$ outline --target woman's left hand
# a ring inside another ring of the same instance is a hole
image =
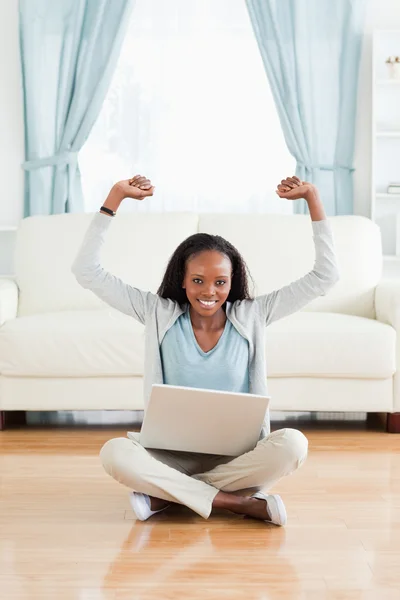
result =
[[[301,180],[297,176],[293,176],[282,180],[280,184],[278,184],[276,192],[279,197],[291,200],[294,200],[302,198],[306,199],[311,196],[316,188],[312,184]]]

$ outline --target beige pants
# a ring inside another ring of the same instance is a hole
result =
[[[308,441],[301,432],[294,429],[282,429],[272,433],[257,444],[253,450],[236,458],[221,456],[161,450],[147,450],[140,445],[140,435],[136,434],[137,440],[122,438],[110,439],[101,450],[100,455],[105,471],[117,481],[135,491],[150,495],[168,501],[185,505],[204,518],[208,518],[211,512],[213,499],[219,491],[240,493],[246,495],[263,488],[270,488],[280,479],[296,470],[304,461],[307,455]]]

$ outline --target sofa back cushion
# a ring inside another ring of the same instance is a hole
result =
[[[255,282],[254,294],[265,294],[297,279],[312,269],[315,257],[310,217],[306,215],[277,215],[271,214],[243,215],[176,213],[120,213],[108,231],[101,258],[104,267],[127,282],[139,288],[156,292],[171,254],[182,240],[198,231],[222,235],[235,245],[245,258]],[[71,273],[71,266],[93,214],[66,214],[51,216],[35,216],[22,220],[17,234],[15,270],[20,291],[19,316],[64,310],[79,310],[104,308],[104,303],[91,292],[82,288]],[[377,225],[365,217],[355,216],[329,217],[333,230],[341,275],[341,279],[327,295],[316,299],[304,309],[356,315],[375,319],[374,300],[375,287],[381,278],[382,258],[380,231]]]
[[[76,281],[71,271],[71,267],[92,218],[94,214],[65,214],[61,215],[30,217],[22,220],[17,235],[15,261],[15,273],[20,292],[18,316],[66,310],[79,310],[104,308],[104,302],[100,300],[91,292],[82,288]],[[161,282],[163,274],[169,258],[177,246],[184,238],[197,232],[199,215],[187,213],[167,213],[163,214],[137,213],[121,213],[115,219],[108,231],[101,258],[104,267],[127,282],[139,288],[156,292]]]
[[[313,268],[315,255],[310,216],[306,215],[245,215],[207,214],[199,216],[199,231],[221,235],[234,244],[243,255],[255,282],[255,294],[265,294],[281,287],[301,277]],[[324,296],[318,297],[303,310],[333,312],[375,318],[374,298],[375,288],[381,277],[382,267],[382,247],[379,227],[370,220],[364,217],[351,215],[330,217],[334,236],[341,276],[340,281]]]

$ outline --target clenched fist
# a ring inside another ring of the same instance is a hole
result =
[[[279,197],[291,200],[294,200],[302,198],[307,199],[313,192],[315,190],[315,186],[312,184],[301,180],[296,176],[292,176],[294,177],[289,177],[283,180],[278,184],[276,192]]]
[[[127,180],[122,180],[116,183],[114,187],[119,191],[124,198],[131,198],[139,200],[143,200],[145,197],[152,196],[155,188],[151,183],[151,181],[145,177],[140,175],[136,175],[132,178]]]

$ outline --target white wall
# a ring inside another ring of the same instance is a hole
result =
[[[0,75],[1,79],[0,110],[0,179],[2,183],[0,197],[0,226],[16,225],[23,215],[23,172],[20,165],[24,158],[23,113],[19,56],[18,25],[18,0],[0,0]],[[355,214],[370,216],[370,181],[371,159],[370,155],[371,135],[371,49],[373,28],[400,29],[400,0],[370,0],[365,27],[365,35],[360,72],[355,154]],[[0,234],[0,271],[4,272],[4,244],[2,250]]]
[[[18,0],[0,0],[0,80],[1,84],[0,103],[0,180],[1,184],[0,195],[0,227],[9,225],[16,225],[23,215],[23,172],[20,166],[24,159],[23,103],[21,88],[18,23]]]

